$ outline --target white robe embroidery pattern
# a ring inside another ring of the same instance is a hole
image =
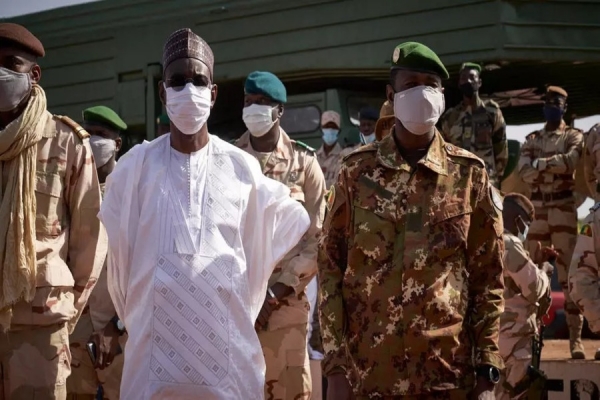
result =
[[[126,399],[263,399],[264,359],[253,325],[264,299],[268,279],[276,263],[299,241],[310,223],[302,206],[290,198],[287,187],[263,177],[256,160],[217,138],[211,136],[206,163],[205,184],[201,199],[190,198],[189,213],[183,208],[181,192],[166,167],[151,167],[137,156],[123,157],[118,166],[128,164],[132,171],[115,175],[109,183],[100,216],[107,227],[111,247],[109,259],[109,289],[117,310],[129,332],[121,394]],[[167,138],[144,144],[144,159],[154,162],[171,150],[167,134]],[[139,199],[135,189],[115,191],[139,181]],[[195,218],[193,201],[200,201]],[[121,213],[129,203],[132,213]],[[272,244],[263,244],[267,237],[273,237]],[[200,223],[200,230],[189,225]],[[133,239],[133,245],[123,242]],[[111,182],[114,186],[111,198]]]

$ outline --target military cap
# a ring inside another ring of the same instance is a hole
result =
[[[546,94],[550,94],[552,93],[557,94],[566,98],[568,95],[566,91],[562,88],[557,86],[548,86],[546,92]]]
[[[379,114],[377,110],[371,107],[365,107],[360,110],[359,115],[359,119],[362,119],[376,121],[379,119]]]
[[[437,55],[428,47],[420,43],[414,42],[406,42],[396,46],[392,55],[392,69],[406,69],[436,74],[443,79],[449,79],[449,74],[445,67]]]
[[[245,94],[260,94],[268,97],[278,103],[287,103],[287,94],[285,86],[277,76],[269,72],[263,71],[254,71],[248,75],[244,85]]]
[[[157,124],[160,125],[169,126],[170,124],[170,120],[168,116],[168,114],[164,113],[160,115],[159,116],[157,119]]]
[[[326,111],[322,113],[321,120],[321,126],[323,126],[327,124],[328,123],[333,122],[339,129],[341,126],[341,118],[339,114],[339,113],[329,110],[331,111]]]
[[[0,23],[0,42],[6,41],[7,42],[13,43],[25,49],[37,57],[43,57],[45,53],[44,47],[38,38],[34,36],[31,32],[24,27],[20,25],[12,23]]]
[[[474,69],[478,71],[479,73],[483,70],[482,69],[481,65],[471,62],[466,62],[464,63],[463,63],[460,69],[460,71],[462,71],[466,69]]]
[[[504,202],[511,202],[523,210],[529,217],[531,222],[534,220],[535,214],[534,207],[530,200],[525,196],[519,193],[509,193],[504,196]]]
[[[214,56],[211,48],[204,40],[188,28],[183,28],[172,33],[167,40],[163,49],[163,69],[166,70],[169,64],[178,59],[185,58],[191,58],[199,60],[208,67],[212,80],[214,63]]]
[[[118,114],[111,109],[105,106],[96,106],[87,109],[83,111],[83,118],[86,123],[97,123],[101,124],[106,125],[116,130],[121,131],[126,130],[127,126],[125,122],[120,118]]]

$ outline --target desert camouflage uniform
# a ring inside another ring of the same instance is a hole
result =
[[[267,367],[265,383],[265,400],[285,399],[311,399],[311,385],[309,361],[307,350],[307,331],[310,308],[305,291],[306,286],[316,274],[317,268],[318,238],[321,232],[325,206],[324,200],[325,188],[325,181],[313,150],[304,144],[294,141],[281,129],[276,149],[266,157],[252,148],[248,131],[236,142],[236,146],[263,161],[262,165],[264,175],[285,184],[290,188],[292,197],[304,205],[310,217],[311,223],[308,231],[298,245],[290,251],[276,267],[268,283],[269,287],[279,282],[294,289],[294,293],[279,302],[279,307],[271,315],[266,330],[261,330],[258,334],[263,350]]]
[[[487,364],[502,368],[503,364],[498,347],[500,315],[503,309],[502,243],[501,198],[490,183],[482,161],[470,153],[444,142],[437,132],[428,151],[414,171],[399,153],[393,135],[362,147],[345,158],[338,180],[330,192],[319,257],[320,301],[321,325],[325,355],[323,369],[326,376],[345,371],[358,398],[379,398],[389,396],[424,395],[433,398],[466,398],[465,391],[473,388],[475,364]]]
[[[317,150],[316,155],[318,163],[322,170],[325,180],[326,188],[330,188],[336,181],[343,157],[344,157],[355,149],[355,147],[343,148],[338,141],[328,155],[326,154],[323,145]]]
[[[590,328],[593,332],[600,333],[600,271],[598,257],[600,254],[600,203],[598,203],[591,209],[591,213],[586,217],[580,233],[578,237],[569,273],[569,286],[572,299],[582,311],[588,322]]]
[[[471,106],[467,106],[462,102],[446,111],[440,120],[441,131],[446,141],[471,152],[481,158],[484,162],[492,184],[498,188],[503,176],[508,160],[508,147],[506,135],[506,125],[502,113],[498,104],[492,101],[480,101],[475,113],[471,111]]]
[[[567,285],[568,271],[576,241],[577,229],[577,218],[575,200],[573,195],[574,183],[574,171],[582,153],[583,137],[581,131],[567,126],[563,121],[556,131],[548,132],[544,129],[530,134],[522,147],[518,167],[521,178],[531,189],[531,200],[535,208],[535,220],[531,223],[525,246],[531,255],[535,252],[538,240],[544,246],[554,245],[559,254],[556,267],[558,278],[565,295],[565,309],[570,332],[571,346],[573,347],[580,338],[583,319],[578,308],[571,299]],[[539,163],[536,170],[531,164],[537,159]]]
[[[496,399],[511,399],[510,390],[525,377],[532,358],[532,338],[538,334],[538,319],[548,311],[550,291],[550,284],[547,275],[531,260],[520,239],[505,230],[503,237],[505,246],[504,261],[504,276],[505,288],[504,292],[505,310],[500,319],[500,352],[505,362],[506,367],[501,381],[496,387]],[[542,304],[543,309],[539,309]]]
[[[585,140],[586,162],[585,168],[590,169],[586,173],[593,182],[590,192],[593,194],[596,201],[600,201],[600,124],[596,124],[589,131]]]
[[[37,145],[36,220],[37,288],[34,299],[31,303],[21,302],[14,305],[11,329],[6,333],[0,333],[1,380],[0,399],[66,399],[66,380],[70,373],[69,333],[73,330],[95,284],[106,256],[107,244],[105,233],[97,217],[100,205],[100,190],[87,133],[70,119],[46,113],[38,126],[43,130],[43,137]]]
[[[102,330],[116,314],[116,312],[108,291],[107,278],[107,261],[105,261],[99,278],[89,298],[88,304],[84,310],[70,338],[70,349],[72,357],[71,364],[71,374],[67,380],[67,388],[69,400],[95,399],[99,384],[103,386],[104,399],[116,400],[120,399],[120,385],[124,362],[123,354],[117,355],[109,366],[103,370],[95,370],[85,346],[94,332]],[[124,348],[126,337],[120,339],[122,350]],[[102,195],[104,194],[105,184],[100,184]]]

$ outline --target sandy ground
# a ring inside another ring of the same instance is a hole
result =
[[[569,344],[568,340],[545,340],[543,349],[542,350],[542,360],[547,360],[566,359],[570,358]],[[593,360],[596,349],[600,348],[600,340],[583,340],[584,345],[586,352],[586,359]]]

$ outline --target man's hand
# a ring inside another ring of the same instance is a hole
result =
[[[255,323],[255,330],[265,329],[268,323],[270,317],[273,312],[277,307],[280,301],[294,292],[294,289],[284,284],[278,282],[270,288],[275,297],[271,296],[268,291],[264,302],[260,312]]]
[[[94,367],[102,370],[109,366],[113,361],[115,356],[119,354],[122,350],[119,344],[119,339],[120,333],[115,325],[112,321],[109,321],[107,325],[102,330],[94,332],[88,340],[95,343],[97,355]]]
[[[355,398],[351,387],[347,379],[343,373],[337,373],[327,377],[327,391],[326,398],[329,400],[354,400]]]
[[[554,263],[559,255],[552,244],[550,247],[542,247],[541,243],[538,241],[534,257],[533,259],[536,264],[540,265],[545,262]]]
[[[477,379],[477,383],[471,395],[471,400],[494,400],[495,398],[494,393],[495,385],[488,380],[479,376]]]

